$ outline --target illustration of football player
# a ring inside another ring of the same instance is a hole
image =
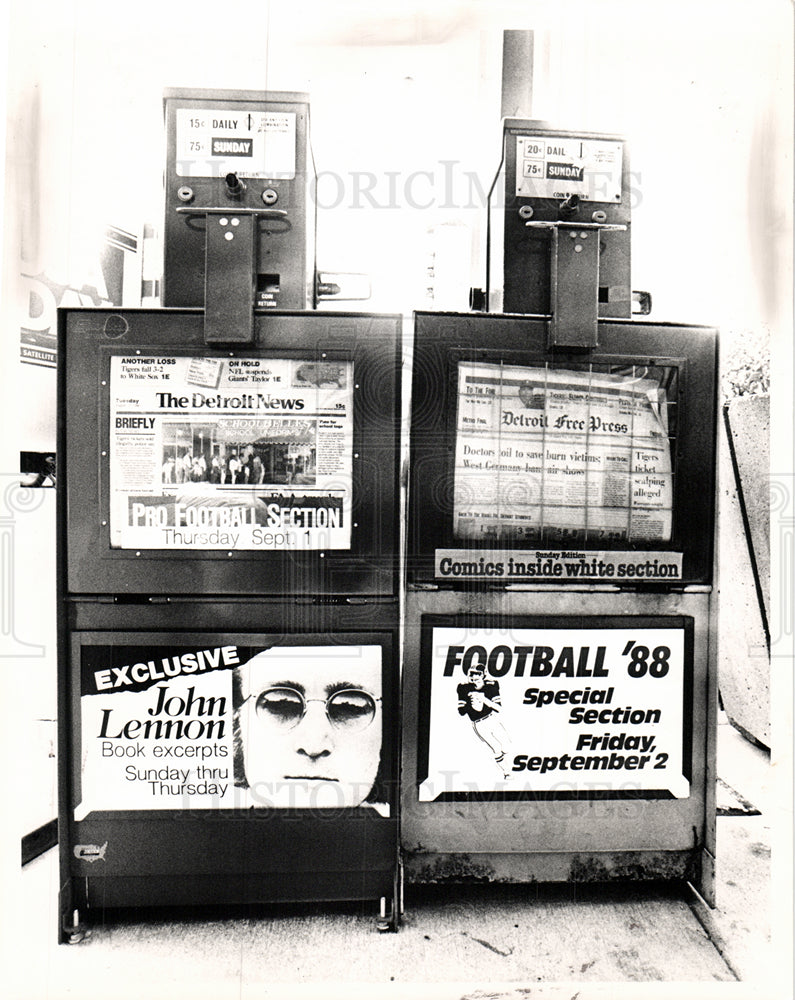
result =
[[[506,756],[509,746],[510,739],[500,717],[502,707],[499,683],[491,678],[485,679],[484,669],[476,664],[470,664],[467,672],[467,681],[457,686],[458,711],[461,716],[467,716],[477,737],[489,748],[496,764],[505,778],[511,777],[511,773]]]

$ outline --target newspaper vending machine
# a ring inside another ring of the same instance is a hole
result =
[[[399,317],[312,313],[257,313],[253,344],[228,350],[206,348],[200,310],[65,310],[61,315],[61,412],[59,752],[60,758],[61,934],[69,940],[110,907],[327,899],[382,899],[382,925],[397,921],[397,597],[395,564],[397,512],[396,430]]]
[[[498,236],[506,257],[499,278],[515,314],[416,313],[412,387],[403,706],[401,841],[407,880],[584,881],[667,878],[689,881],[709,902],[713,897],[716,671],[714,544],[717,334],[711,328],[631,320],[627,243],[611,241],[628,222],[625,150],[615,138],[559,136],[513,120],[506,122],[505,223]],[[523,315],[522,295],[529,295],[536,315]],[[589,171],[595,163],[601,172],[598,190]]]
[[[398,807],[398,467],[400,316],[312,312],[306,281],[313,235],[303,224],[305,178],[295,149],[306,149],[306,109],[255,95],[201,92],[166,97],[171,163],[168,171],[165,289],[171,305],[206,294],[205,307],[125,310],[66,309],[59,313],[59,742],[60,940],[77,941],[109,908],[327,900],[379,901],[378,929],[395,929],[399,920]]]

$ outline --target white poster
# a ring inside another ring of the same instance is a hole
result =
[[[349,361],[309,361],[263,358],[197,358],[137,355],[110,358],[110,546],[129,549],[276,550],[350,549],[351,539],[353,423],[353,363]]]
[[[419,783],[419,801],[432,801],[449,793],[530,792],[648,791],[683,798],[690,794],[685,759],[685,633],[682,627],[561,628],[471,627],[457,625],[432,628],[429,670],[430,697],[427,724],[427,771]]]
[[[666,395],[657,382],[641,375],[617,375],[493,364],[461,362],[458,367],[458,399],[456,433],[453,530],[456,538],[488,543],[511,540],[575,543],[586,541],[668,542],[672,531],[673,481]]]
[[[169,810],[253,808],[344,808],[368,805],[386,814],[389,805],[383,764],[382,651],[379,645],[299,645],[249,646],[203,643],[168,646],[144,643],[84,646],[81,655],[81,793],[76,810],[78,820],[94,810]]]

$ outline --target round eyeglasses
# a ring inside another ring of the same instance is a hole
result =
[[[376,710],[376,703],[381,700],[360,689],[341,689],[324,699],[307,699],[298,689],[282,686],[266,689],[256,696],[255,708],[257,716],[271,725],[286,730],[294,728],[305,716],[308,702],[319,702],[324,704],[327,717],[332,727],[349,732],[363,730],[373,722]]]

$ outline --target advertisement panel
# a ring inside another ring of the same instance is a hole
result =
[[[682,578],[682,553],[659,551],[560,550],[548,549],[537,551],[514,549],[467,549],[435,549],[435,575],[437,579],[466,580],[512,583],[574,581],[588,583],[596,581],[621,583],[660,581],[673,582]]]
[[[692,623],[687,619],[556,619],[554,623],[476,624],[429,618],[423,619],[418,793],[420,802],[492,793],[511,796],[604,793],[687,798],[690,790]]]
[[[289,551],[325,549],[348,550],[351,546],[353,434],[353,363],[349,361],[313,361],[255,357],[213,358],[135,355],[110,358],[110,546],[123,549],[254,550]]]
[[[232,641],[165,644],[127,637],[124,642],[79,645],[80,794],[76,795],[76,820],[96,810],[327,809],[367,806],[389,815],[384,740],[384,648],[380,643],[242,645]]]

